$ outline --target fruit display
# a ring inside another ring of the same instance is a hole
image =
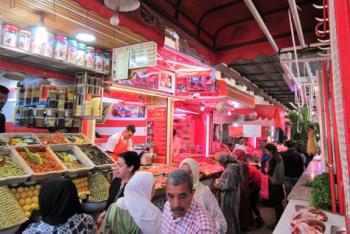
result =
[[[67,150],[69,151],[54,151],[54,152],[68,169],[78,169],[84,167],[84,166],[78,159],[72,150]]]
[[[27,219],[23,211],[13,195],[10,191],[7,186],[3,186],[1,187],[0,188],[0,205],[1,203],[0,210],[0,230],[9,228],[24,223]]]
[[[95,174],[89,175],[88,180],[89,189],[90,193],[90,197],[89,197],[88,201],[92,202],[96,202],[103,201],[107,200],[109,193],[109,189],[110,185],[106,177],[101,173],[97,173]]]
[[[5,141],[8,145],[13,146],[24,146],[35,145],[40,144],[37,139],[30,135],[17,136],[13,135],[15,136],[3,136],[3,141]]]
[[[42,173],[56,171],[63,171],[64,169],[51,153],[49,151],[47,147],[37,146],[34,146],[30,147],[20,147],[16,148],[17,151],[26,162],[33,171],[33,172],[38,173]]]
[[[6,142],[5,141],[5,140],[0,138],[0,146],[7,146]]]
[[[80,177],[82,178],[74,179],[72,180],[76,187],[78,192],[78,196],[80,197],[84,197],[88,195],[90,195],[88,180],[88,177]]]
[[[68,142],[63,134],[41,134],[43,135],[38,135],[39,140],[40,138],[41,143],[45,145],[54,144],[66,144],[70,143]]]
[[[178,168],[174,166],[164,165],[159,166],[157,165],[151,165],[153,166],[148,167],[150,168],[144,169],[150,172],[155,176],[162,175],[167,175],[176,169]]]
[[[21,176],[25,175],[25,174],[23,170],[18,164],[18,163],[13,160],[10,156],[6,155],[1,155],[0,153],[0,179],[13,176]]]
[[[65,136],[68,140],[70,142],[74,144],[87,144],[89,143],[83,135],[67,135],[69,134],[65,135]]]
[[[114,164],[114,161],[110,158],[97,147],[93,145],[79,145],[79,147],[92,162],[96,165]]]
[[[11,188],[10,190],[18,202],[22,209],[26,217],[30,217],[32,211],[39,209],[39,203],[38,201],[39,197],[39,193],[41,186],[39,185],[35,185],[37,186],[23,187]]]

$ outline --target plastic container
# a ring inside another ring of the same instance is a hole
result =
[[[103,62],[104,58],[103,55],[103,51],[101,50],[96,50],[95,59],[95,70],[101,72],[103,72],[104,68],[103,67]]]
[[[40,86],[38,85],[34,86],[32,88],[32,103],[33,105],[37,105],[39,101],[40,97]]]
[[[73,115],[73,110],[67,109],[66,108],[64,116],[67,118],[71,118]]]
[[[26,118],[34,116],[33,115],[33,109],[29,108],[23,108],[23,117],[27,117]]]
[[[48,31],[47,35],[47,39],[46,46],[45,50],[44,55],[48,57],[53,57],[54,53],[55,36],[53,33],[49,33]]]
[[[108,73],[110,73],[110,53],[108,52],[104,52],[103,55],[103,72]]]
[[[49,117],[56,117],[58,112],[59,111],[55,108],[48,108],[46,111],[46,116]]]
[[[63,109],[64,110],[58,109],[58,113],[57,117],[60,118],[64,118],[65,116],[65,110]]]
[[[57,121],[57,127],[60,128],[64,128],[65,126],[65,119],[63,118],[58,118]]]
[[[20,30],[18,31],[17,42],[17,48],[25,51],[29,51],[30,50],[30,46],[31,32],[30,32],[26,30]]]
[[[57,108],[58,106],[58,101],[56,100],[49,100],[48,107],[51,108]]]
[[[32,88],[33,87],[29,86],[25,88],[24,97],[24,98],[25,105],[29,105],[27,106],[31,105],[32,97]]]
[[[65,118],[64,127],[73,127],[73,118]]]
[[[24,86],[19,83],[17,84],[16,101],[18,106],[23,106],[24,104],[24,98],[25,90]]]
[[[86,47],[85,52],[86,64],[85,64],[87,68],[94,69],[95,61],[95,51],[94,47]]]
[[[86,45],[82,43],[78,43],[77,46],[77,55],[76,64],[81,66],[85,66],[85,57],[86,59],[85,53]]]
[[[70,110],[72,110],[74,105],[74,102],[72,101],[70,102],[65,102],[65,109]]]
[[[67,37],[66,37],[63,35],[56,35],[56,40],[55,44],[54,57],[57,59],[65,61],[67,60],[67,50],[68,44]]]
[[[77,41],[75,40],[68,40],[67,55],[67,61],[75,64],[77,59]]]
[[[31,52],[36,54],[45,55],[47,44],[48,38],[46,33],[43,33],[43,28],[41,27],[33,27],[31,31]]]
[[[45,123],[46,127],[56,127],[56,123],[57,119],[56,117],[46,117],[45,119]]]
[[[2,34],[2,44],[6,46],[12,47],[16,47],[17,43],[17,34],[18,28],[12,25],[8,24],[4,24],[2,28],[3,33]]]
[[[41,128],[45,127],[45,118],[43,117],[35,117],[34,119],[34,123],[35,127]]]
[[[77,128],[81,127],[82,121],[82,120],[78,118],[74,118],[73,121],[73,127],[77,127]]]
[[[34,117],[44,117],[45,111],[46,110],[45,107],[41,107],[39,106],[35,108],[34,111]]]

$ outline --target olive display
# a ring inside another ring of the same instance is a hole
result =
[[[88,182],[90,194],[89,201],[92,202],[106,201],[108,198],[109,193],[109,189],[110,185],[106,177],[101,173],[95,173],[97,174],[93,174],[88,177]]]
[[[79,145],[79,147],[86,155],[95,165],[114,164],[114,161],[110,158],[98,148],[96,146],[92,145]]]

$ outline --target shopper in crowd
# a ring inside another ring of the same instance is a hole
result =
[[[112,157],[116,160],[117,160],[119,155],[122,153],[126,151],[131,151],[133,146],[132,145],[132,138],[136,131],[135,125],[128,125],[123,131],[110,136],[106,144],[105,145],[105,150],[110,153],[112,153]]]
[[[151,199],[154,194],[155,180],[154,176],[149,172],[142,171],[135,173],[125,187],[124,193],[124,197],[119,198],[116,203],[113,203],[109,208],[104,219],[101,227],[99,231],[104,234],[106,233],[123,234],[127,233],[132,234],[156,234],[160,232],[161,218],[161,212],[151,201]]]
[[[181,147],[181,140],[177,133],[176,129],[173,129],[173,137],[172,152],[172,156],[175,157],[179,156]]]
[[[218,161],[220,165],[224,167],[224,171],[219,179],[215,180],[214,186],[221,191],[221,208],[226,219],[227,223],[227,233],[235,234],[236,233],[240,233],[239,219],[238,213],[239,215],[240,193],[240,184],[242,180],[241,169],[240,165],[232,156],[225,154],[220,154],[218,157]]]
[[[300,155],[303,161],[304,167],[305,170],[307,163],[307,156],[305,144],[301,141],[297,142],[296,151],[297,149],[297,151]]]
[[[311,161],[313,157],[317,154],[317,150],[316,135],[316,131],[313,125],[310,125],[308,128],[308,132],[307,149],[307,154],[310,156],[309,161]]]
[[[26,234],[40,234],[55,233],[59,234],[76,233],[85,233],[90,234],[96,233],[96,226],[93,218],[89,215],[83,214],[76,187],[72,181],[67,179],[53,179],[47,181],[43,184],[39,193],[39,205],[42,216],[42,220],[29,226],[23,233]]]
[[[227,229],[227,224],[225,218],[215,197],[211,191],[209,187],[203,184],[199,180],[199,168],[197,163],[193,158],[188,158],[183,160],[180,164],[180,168],[184,169],[186,171],[192,176],[194,193],[193,198],[194,200],[202,205],[202,207],[206,209],[215,221],[217,230],[221,233],[225,234]]]
[[[6,118],[4,114],[2,113],[2,109],[6,103],[8,98],[9,90],[8,88],[2,85],[0,85],[0,133],[4,133],[6,129],[5,128],[6,122]]]
[[[218,233],[214,220],[212,218],[205,209],[197,202],[193,198],[194,195],[193,182],[191,175],[182,169],[178,169],[169,174],[166,187],[166,196],[168,201],[165,204],[163,212],[161,230],[161,234],[173,234],[196,233],[202,233],[211,234]]]
[[[296,150],[296,146],[294,142],[292,141],[287,141],[285,144],[288,149],[287,151],[281,153],[282,158],[284,162],[285,180],[285,185],[287,196],[293,187],[296,183],[303,172],[304,168],[304,163],[300,155]]]
[[[246,139],[244,137],[240,137],[238,140],[238,141],[235,145],[235,147],[233,151],[234,154],[234,151],[238,149],[243,150],[246,154],[247,150],[246,143]]]
[[[269,143],[265,146],[266,152],[270,158],[268,162],[268,171],[267,173],[269,181],[269,199],[266,204],[274,208],[275,212],[275,223],[267,227],[274,228],[278,222],[283,212],[283,207],[282,202],[284,198],[284,193],[283,188],[285,172],[284,171],[284,163],[282,158],[279,154],[275,145]]]
[[[249,195],[250,191],[249,184],[249,175],[248,177],[249,167],[247,157],[252,156],[247,154],[244,151],[240,150],[236,150],[234,156],[241,164],[242,176],[242,181],[240,185],[240,194],[239,215],[239,219],[241,232],[246,230],[251,226],[253,217],[251,213],[246,211],[250,211]]]
[[[124,190],[126,185],[131,178],[134,174],[140,167],[140,156],[136,152],[132,151],[126,151],[120,155],[116,164],[114,168],[114,179],[113,179],[109,190],[109,194],[105,208],[105,211],[100,214],[97,221],[98,225],[101,224],[105,216],[107,210],[111,204],[115,202],[120,198],[124,196]]]

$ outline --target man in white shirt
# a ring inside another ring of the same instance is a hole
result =
[[[244,137],[240,137],[237,144],[235,144],[235,147],[233,151],[231,152],[233,152],[238,149],[243,150],[246,154],[247,152],[247,148],[245,144],[246,143],[246,139]]]
[[[174,128],[173,130],[173,137],[172,152],[172,156],[175,157],[179,155],[181,147],[181,140],[179,136],[178,137],[177,132]]]
[[[126,151],[129,151],[133,149],[132,145],[132,141],[131,139],[134,134],[136,131],[136,129],[134,125],[128,125],[124,131],[119,133],[113,134],[115,135],[110,136],[106,144],[105,145],[105,150],[110,153],[113,153],[112,157],[117,160],[118,155]]]

